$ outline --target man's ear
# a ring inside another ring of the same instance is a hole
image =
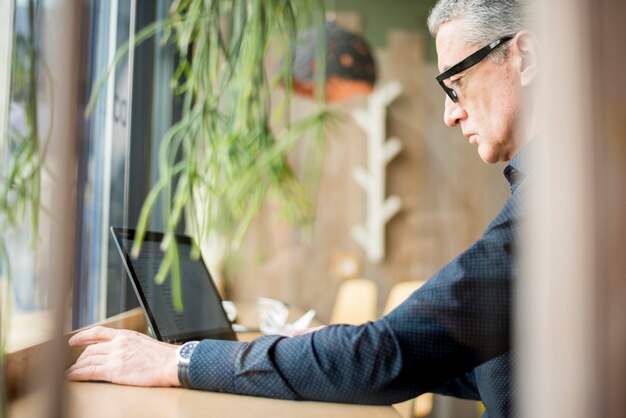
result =
[[[514,39],[514,41],[518,54],[519,59],[516,60],[517,70],[519,71],[520,81],[523,87],[530,86],[538,73],[538,58],[539,60],[537,38],[529,31],[523,30],[518,33]]]

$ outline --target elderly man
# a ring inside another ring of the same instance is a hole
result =
[[[372,404],[391,404],[430,391],[483,400],[490,417],[511,415],[510,376],[511,293],[516,269],[514,263],[516,227],[529,173],[527,142],[536,135],[537,127],[529,90],[537,74],[536,40],[528,28],[520,2],[512,0],[439,0],[427,21],[436,41],[440,74],[437,79],[446,94],[444,120],[449,127],[458,126],[486,163],[509,161],[504,173],[512,189],[510,198],[479,240],[463,253],[444,267],[397,309],[378,321],[359,326],[329,326],[308,334],[291,338],[266,336],[249,343],[207,340],[178,347],[155,341],[141,334],[97,327],[77,334],[70,341],[71,346],[88,345],[84,352],[66,375],[73,380],[104,380],[123,384],[153,386],[186,386],[199,389],[281,398]]]

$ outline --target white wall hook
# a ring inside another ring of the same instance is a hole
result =
[[[402,150],[402,142],[397,138],[386,139],[386,120],[387,108],[400,94],[402,90],[400,83],[394,81],[374,90],[372,94],[368,97],[367,108],[354,111],[353,116],[357,122],[366,133],[368,141],[367,169],[359,166],[353,170],[352,175],[357,184],[367,192],[367,218],[364,225],[357,225],[352,228],[352,235],[356,242],[364,249],[369,260],[377,264],[385,258],[385,224],[401,209],[402,203],[398,196],[385,197],[386,171],[386,165]]]

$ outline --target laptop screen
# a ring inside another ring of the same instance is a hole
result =
[[[154,334],[161,341],[181,343],[186,341],[210,338],[217,339],[236,339],[222,306],[220,297],[202,258],[194,259],[190,256],[192,249],[191,238],[178,235],[177,240],[181,269],[181,287],[183,310],[179,311],[175,309],[173,300],[170,275],[162,284],[155,284],[155,278],[165,254],[160,250],[162,234],[156,233],[146,233],[139,257],[133,260],[130,255],[134,240],[134,230],[111,228],[115,240],[132,283]]]

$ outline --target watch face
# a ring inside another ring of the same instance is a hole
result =
[[[194,341],[192,342],[188,342],[183,345],[180,349],[179,354],[180,359],[182,359],[189,360],[194,350],[199,343],[200,342]]]

